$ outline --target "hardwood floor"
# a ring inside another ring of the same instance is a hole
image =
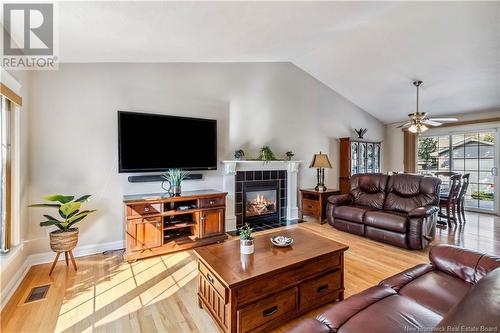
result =
[[[191,251],[187,251],[143,260],[130,264],[122,261],[121,251],[78,258],[78,272],[60,262],[51,277],[47,276],[51,265],[45,264],[32,267],[18,289],[0,315],[1,332],[204,332],[218,332],[217,328],[205,311],[198,308],[196,295],[197,287],[197,274],[195,258]],[[326,224],[320,225],[313,221],[292,227],[304,228],[351,246],[345,254],[345,275],[346,297],[376,284],[381,280],[419,263],[427,262],[427,251],[411,251],[376,242],[336,230]],[[469,213],[466,226],[455,229],[438,229],[435,242],[453,244],[494,254],[500,254],[500,218],[489,215]],[[45,284],[51,284],[46,299],[23,305],[31,288]],[[274,332],[285,332],[301,318],[279,328]],[[322,312],[321,308],[304,315],[311,318]]]

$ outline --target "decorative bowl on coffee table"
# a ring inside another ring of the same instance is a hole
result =
[[[292,245],[293,243],[293,238],[286,236],[278,235],[270,238],[271,242],[274,246],[281,247],[287,247]]]

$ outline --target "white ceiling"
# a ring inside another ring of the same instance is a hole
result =
[[[59,2],[60,58],[62,62],[235,62],[288,61],[292,62],[382,121],[387,123],[405,119],[406,114],[414,111],[415,91],[411,83],[416,77],[424,81],[421,104],[423,109],[434,116],[500,108],[500,2],[230,2]]]

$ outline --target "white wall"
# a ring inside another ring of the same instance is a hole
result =
[[[352,127],[365,127],[369,129],[367,137],[380,140],[384,139],[384,125],[291,63],[178,64],[62,64],[57,71],[40,71],[33,73],[31,97],[32,112],[30,122],[30,202],[38,202],[40,197],[49,193],[80,194],[93,194],[93,200],[88,206],[99,210],[96,214],[80,224],[81,234],[79,245],[99,244],[123,240],[123,218],[122,195],[133,193],[160,192],[160,183],[129,184],[126,174],[117,174],[117,110],[126,110],[212,118],[219,120],[219,159],[230,159],[234,150],[243,148],[248,155],[256,156],[260,146],[268,144],[279,157],[289,150],[296,152],[296,158],[304,161],[299,177],[299,186],[314,186],[316,172],[307,168],[313,153],[321,151],[329,153],[334,169],[327,171],[327,186],[335,188],[338,182],[338,147],[337,138],[351,135]],[[48,251],[47,231],[38,226],[42,211],[30,210],[30,233],[33,251]],[[222,188],[221,169],[204,172],[204,181],[187,181],[182,188]],[[169,140],[167,127],[165,133],[165,144],[183,144],[180,140]]]

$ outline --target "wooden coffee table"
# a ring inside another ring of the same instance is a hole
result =
[[[239,239],[230,240],[223,243],[206,246],[193,250],[198,258],[199,282],[198,297],[199,305],[206,309],[221,329],[225,332],[261,332],[280,325],[302,314],[327,303],[342,300],[344,292],[343,254],[349,247],[300,228],[294,228],[261,235],[255,237],[255,253],[251,255],[240,255]],[[294,238],[293,246],[286,248],[275,248],[268,239],[275,235],[286,235]]]

